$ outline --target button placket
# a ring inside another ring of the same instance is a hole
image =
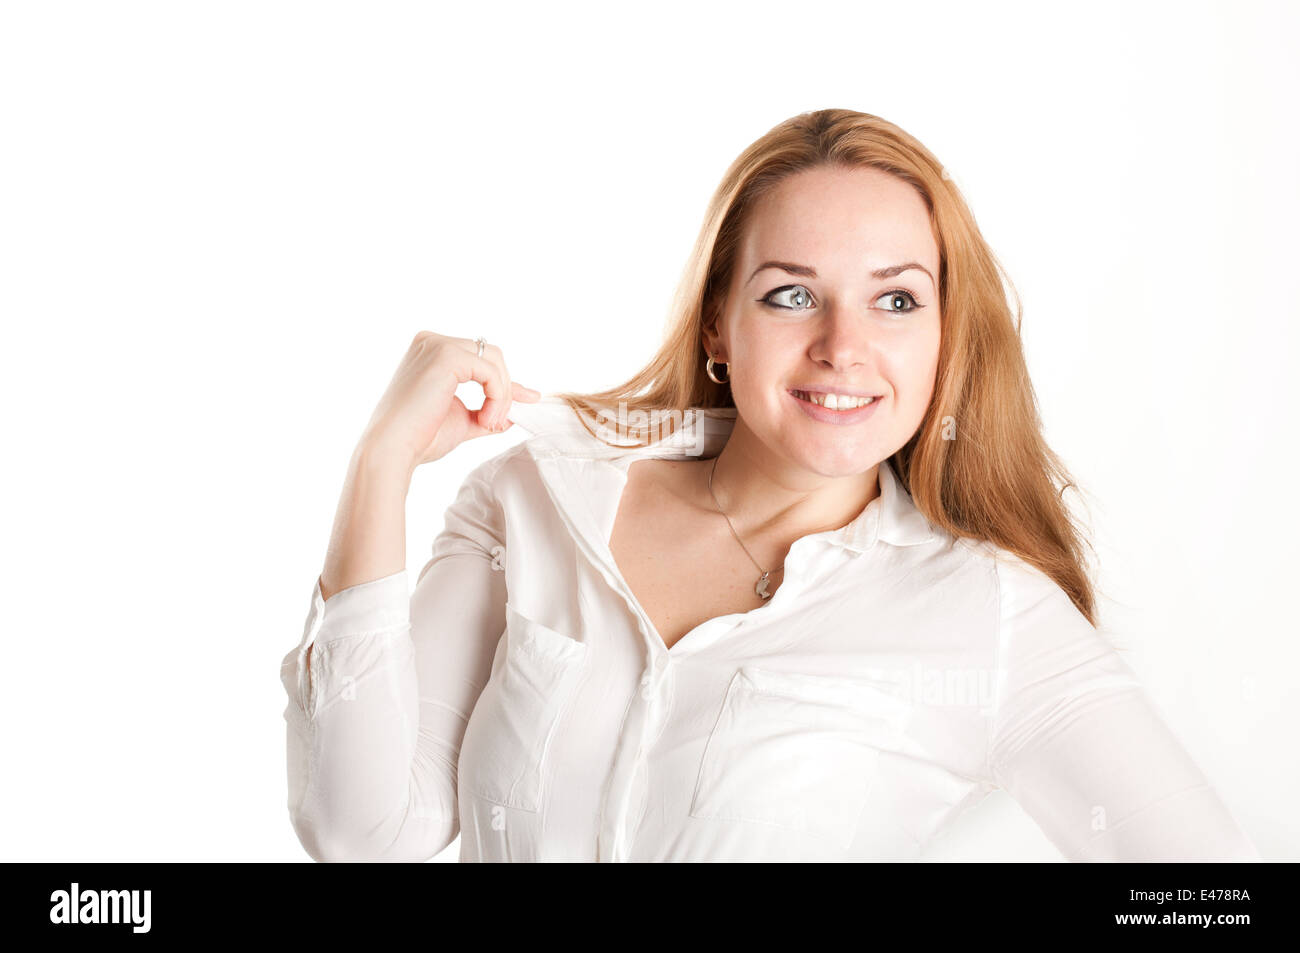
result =
[[[640,681],[642,698],[647,701],[653,701],[655,694],[655,678],[662,666],[659,654],[653,654]]]
[[[649,782],[646,765],[647,749],[663,727],[661,720],[666,706],[654,704],[664,687],[663,677],[670,661],[664,654],[652,651],[640,681],[639,693],[646,704],[642,707],[636,748],[621,804],[617,829],[617,859],[625,859],[633,837],[636,813],[632,808],[634,801],[644,802]]]

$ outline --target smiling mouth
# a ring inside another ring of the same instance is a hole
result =
[[[798,399],[817,405],[829,410],[853,410],[873,403],[879,399],[879,395],[868,397],[834,394],[816,393],[791,389],[790,393]]]

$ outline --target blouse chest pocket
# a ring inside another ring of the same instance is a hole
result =
[[[690,809],[691,817],[750,821],[817,834],[846,849],[853,840],[860,814],[877,776],[877,759],[881,750],[897,750],[912,706],[891,692],[889,684],[866,679],[819,676],[745,666],[735,673],[728,686],[719,716],[705,746]]]
[[[547,751],[559,719],[576,688],[589,646],[525,616],[506,603],[506,653],[501,667],[489,680],[473,710],[463,739],[459,762],[459,783],[468,791],[499,804],[535,813],[540,807]]]

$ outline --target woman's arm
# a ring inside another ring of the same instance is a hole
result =
[[[433,553],[410,593],[406,569],[351,584],[325,598],[317,581],[301,642],[282,661],[282,681],[289,701],[286,707],[289,809],[294,829],[307,852],[318,861],[425,861],[447,847],[459,832],[455,771],[467,720],[488,677],[504,623],[506,588],[498,557],[504,544],[504,524],[491,490],[491,475],[505,458],[504,453],[472,470],[445,516],[445,528],[434,540]],[[395,540],[404,545],[403,506],[376,506],[362,495],[351,515],[340,514],[341,524],[364,526],[370,535],[349,559],[321,575],[344,583],[388,569],[387,559],[406,560],[394,553]]]
[[[405,502],[413,473],[400,456],[377,445],[360,442],[352,457],[336,514],[324,567],[319,580],[321,595],[326,601],[342,590],[391,575],[405,568]]]
[[[1001,617],[999,644],[999,686],[990,724],[988,768],[993,781],[1009,792],[1070,861],[1259,861],[1260,855],[1197,765],[1152,704],[1135,673],[1049,577],[1014,556],[998,556]]]
[[[509,428],[507,413],[513,399],[537,401],[541,393],[511,381],[500,347],[422,330],[415,335],[371,417],[349,465],[324,568],[313,589],[312,602],[301,642],[283,659],[281,677],[287,695],[289,811],[301,843],[316,860],[426,860],[447,846],[458,833],[456,767],[466,722],[486,679],[504,624],[505,584],[497,565],[505,531],[487,474],[498,465],[490,460],[471,473],[446,515],[447,523],[411,595],[405,571],[405,498],[415,468],[441,458],[464,441]],[[484,405],[471,411],[454,395],[458,385],[472,381],[484,387]]]

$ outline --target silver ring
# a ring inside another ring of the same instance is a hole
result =
[[[479,336],[475,341],[477,345],[477,357],[482,358],[484,350],[487,343],[485,339]]]

